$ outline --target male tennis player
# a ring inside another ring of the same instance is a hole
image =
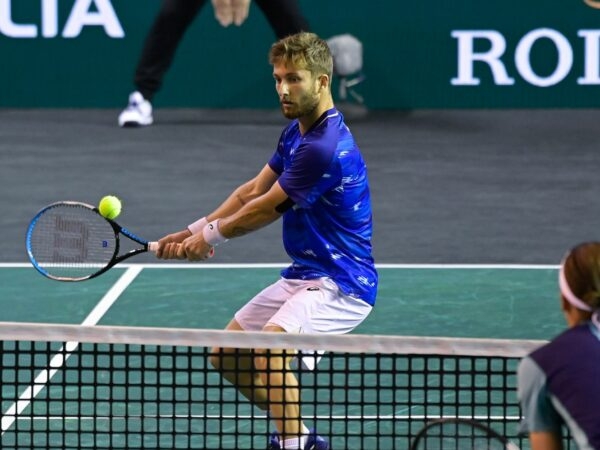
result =
[[[190,225],[187,229],[163,237],[159,242],[158,257],[197,260],[207,259],[212,247],[256,230],[282,218],[284,246],[293,263],[281,272],[282,278],[259,293],[237,312],[225,329],[232,330],[259,330],[296,333],[348,333],[367,317],[375,301],[378,278],[371,252],[372,218],[367,168],[351,133],[333,102],[331,93],[332,55],[325,41],[310,33],[299,33],[280,40],[272,46],[269,57],[282,112],[292,122],[283,130],[274,154],[256,177],[238,187],[216,210]],[[213,349],[213,353],[222,352],[210,362],[244,395],[259,407],[267,409],[278,430],[270,438],[270,449],[329,449],[328,443],[303,423],[300,413],[298,383],[289,366],[292,356],[282,351],[276,353],[257,350],[253,359],[235,349]],[[259,370],[251,372],[252,364]]]
[[[568,253],[560,267],[559,279],[561,306],[569,328],[551,342],[535,351],[521,362],[519,369],[519,397],[524,413],[523,429],[529,433],[532,450],[563,450],[562,429],[566,425],[580,450],[600,450],[600,352],[600,242],[579,244]]]

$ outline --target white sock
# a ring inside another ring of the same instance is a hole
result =
[[[289,450],[303,450],[304,448],[306,438],[305,437],[301,437],[299,438],[293,438],[287,439],[281,442],[282,446],[282,449]]]
[[[302,433],[303,435],[299,438],[293,438],[287,439],[281,442],[283,449],[290,449],[297,450],[295,449],[303,450],[306,443],[306,437],[310,434],[310,430],[302,423]]]

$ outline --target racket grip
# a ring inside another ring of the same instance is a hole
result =
[[[148,250],[155,253],[158,251],[159,246],[157,241],[150,241],[152,242],[148,242]],[[211,248],[208,257],[211,258],[214,256],[215,252],[214,248]]]

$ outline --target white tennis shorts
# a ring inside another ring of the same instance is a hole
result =
[[[288,332],[293,333],[320,333],[341,334],[350,332],[366,318],[373,307],[362,300],[344,294],[330,278],[322,278],[310,280],[285,279],[281,279],[264,289],[252,299],[235,314],[235,319],[244,330],[253,331],[259,331],[268,323],[278,325]]]
[[[372,306],[360,299],[344,294],[330,278],[325,277],[317,279],[309,280],[288,279],[282,278],[264,289],[253,298],[235,314],[236,321],[244,330],[253,331],[260,331],[268,323],[280,326],[288,333],[309,333],[342,334],[350,332],[360,324],[371,312]],[[312,370],[320,358],[303,356],[302,362],[305,367]]]

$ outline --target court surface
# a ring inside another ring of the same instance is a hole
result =
[[[577,243],[598,238],[600,186],[597,129],[600,117],[598,110],[382,111],[348,121],[369,165],[374,209],[374,254],[380,270],[381,283],[376,308],[356,333],[438,336],[550,339],[564,328],[557,297],[556,267],[566,250]],[[267,283],[275,280],[282,265],[289,261],[281,248],[278,223],[221,247],[209,265],[181,263],[161,267],[149,254],[134,260],[146,266],[123,266],[89,282],[68,284],[46,280],[27,264],[23,238],[30,218],[44,205],[59,200],[77,200],[95,204],[104,194],[119,194],[125,205],[119,222],[141,236],[151,240],[182,228],[216,206],[239,183],[253,176],[268,160],[284,123],[277,111],[156,110],[156,124],[148,129],[123,130],[116,127],[117,110],[0,110],[0,186],[2,190],[0,228],[4,241],[0,254],[0,320],[9,321],[204,328],[223,328],[237,308]],[[133,276],[125,283],[118,280],[126,273]]]
[[[597,153],[598,110],[419,110],[415,111],[377,111],[360,118],[349,115],[348,122],[369,166],[374,218],[373,252],[378,265],[419,265],[416,269],[400,268],[382,269],[379,297],[375,311],[360,331],[368,333],[454,335],[549,338],[563,326],[556,299],[554,275],[546,269],[424,269],[422,264],[527,265],[556,266],[569,246],[598,237],[599,222],[600,162]],[[121,129],[115,125],[119,110],[0,110],[0,186],[2,190],[0,228],[4,241],[0,254],[0,263],[27,263],[24,241],[27,225],[35,213],[46,204],[60,200],[78,200],[94,204],[107,193],[119,195],[125,206],[118,222],[150,241],[182,228],[219,204],[237,185],[255,175],[268,160],[285,122],[279,111],[159,109],[155,110],[156,125],[142,129]],[[177,263],[183,270],[153,268],[145,269],[108,311],[100,323],[222,328],[238,306],[265,284],[277,278],[278,268],[193,268],[186,263]],[[119,272],[114,272],[89,283],[63,285],[46,281],[29,268],[0,268],[0,301],[12,307],[2,309],[2,320],[78,322],[86,316]],[[250,235],[230,241],[221,247],[209,264],[284,264],[289,261],[281,246],[279,222]],[[216,304],[224,310],[222,315],[189,313]],[[141,255],[132,262],[148,264],[159,263],[150,255]]]
[[[372,192],[374,221],[374,255],[378,263],[452,263],[558,264],[568,247],[584,240],[597,239],[600,222],[598,136],[599,110],[422,110],[414,111],[377,111],[361,119],[347,119],[368,164]],[[215,208],[237,185],[254,176],[268,160],[286,123],[279,111],[226,110],[156,110],[156,124],[146,129],[119,129],[116,122],[119,110],[0,110],[0,232],[4,241],[0,253],[0,262],[26,262],[23,240],[28,222],[46,204],[60,200],[77,200],[95,204],[102,196],[113,192],[124,200],[120,223],[148,240],[153,240],[180,229]],[[280,223],[275,223],[249,236],[231,241],[215,257],[214,262],[279,263],[288,261],[280,243]]]
[[[122,265],[93,280],[73,283],[63,283],[49,280],[40,275],[27,263],[0,265],[2,321],[82,324],[99,304],[103,312],[93,314],[94,324],[136,326],[222,329],[241,305],[262,288],[278,278],[281,266],[277,264],[266,265],[254,264]],[[380,269],[380,287],[376,306],[369,317],[356,332],[366,334],[535,339],[549,339],[564,328],[556,292],[556,268],[552,266],[507,266],[383,265]],[[119,283],[120,276],[134,268],[135,272],[130,280]],[[110,290],[116,287],[117,293]]]

